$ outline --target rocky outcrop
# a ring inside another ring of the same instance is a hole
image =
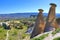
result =
[[[44,29],[43,31],[44,27],[44,22],[43,13],[42,15],[43,10],[41,9],[37,10],[39,11],[39,13],[36,20],[35,25],[35,26],[32,33],[30,38],[32,38],[37,35],[41,33],[43,33]]]
[[[58,25],[56,21],[55,14],[56,4],[52,3],[49,5],[51,5],[48,15],[46,22],[45,28],[44,32],[47,32],[53,30],[53,28],[56,28],[57,30],[58,26]]]

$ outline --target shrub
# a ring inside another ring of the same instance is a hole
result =
[[[53,40],[60,40],[60,37],[56,37],[58,38],[54,38]]]
[[[51,33],[54,35],[59,32],[60,32],[60,28],[57,29],[53,32]]]
[[[37,38],[33,38],[32,40],[43,40],[46,36],[47,38],[48,34],[43,34],[43,35]]]

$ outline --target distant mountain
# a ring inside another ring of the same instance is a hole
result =
[[[32,12],[30,13],[17,13],[5,14],[0,14],[0,19],[15,19],[24,18],[28,18],[32,15],[36,15],[36,17],[38,13],[37,12],[33,13]],[[48,14],[46,13],[42,14],[46,17]],[[60,14],[56,14],[56,17],[60,17]]]

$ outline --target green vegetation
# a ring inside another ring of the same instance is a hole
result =
[[[23,18],[24,19],[20,19],[16,20],[18,19],[14,20],[0,20],[0,22],[11,22],[8,24],[12,24],[10,25],[11,29],[7,29],[9,28],[5,29],[4,26],[6,27],[8,26],[6,24],[3,26],[0,25],[0,40],[6,40],[7,36],[7,30],[9,35],[8,38],[8,40],[14,40],[25,39],[26,37],[30,38],[28,37],[31,36],[25,33],[26,32],[28,27],[34,22],[35,22],[35,18],[25,18],[27,19]],[[5,25],[6,25],[7,26],[5,26]],[[9,31],[8,32],[8,30],[9,30]]]
[[[26,26],[22,26],[25,28],[21,29],[17,29],[12,27],[11,30],[10,29],[8,33],[9,33],[9,35],[8,39],[11,40],[15,40],[19,39],[20,36],[23,40],[26,36],[29,36],[25,33],[27,29],[27,27]],[[5,28],[0,28],[0,40],[5,40],[7,35],[7,31],[9,30],[4,29]]]
[[[6,37],[6,33],[8,31],[2,28],[0,28],[0,40],[5,40]]]
[[[27,30],[31,26],[31,24],[33,24],[35,22],[36,18],[22,18],[22,19],[17,19],[17,20],[0,20],[0,22],[7,22],[10,21],[10,24],[12,24],[12,25],[10,25],[11,26],[11,28],[8,33],[9,34],[9,37],[8,38],[9,40],[18,40],[21,39],[22,40],[26,38],[26,39],[30,37],[31,36],[25,33]],[[7,30],[6,29],[4,29],[4,27],[0,25],[0,40],[5,40],[7,36],[7,31],[8,31],[8,29]],[[31,40],[42,40],[49,35],[48,34],[44,34],[37,38],[32,38]],[[56,33],[60,32],[60,28],[56,29],[55,31],[52,32],[53,35],[55,35]],[[59,40],[60,39],[60,37],[56,38],[54,40]],[[60,19],[57,19],[57,20],[60,20]],[[17,23],[16,21],[18,21]],[[44,19],[45,20],[46,18]],[[5,26],[5,27],[7,27]],[[26,37],[27,37],[27,38]]]
[[[58,38],[54,38],[53,40],[60,40],[60,37],[56,37]]]
[[[9,31],[9,40],[13,40],[14,38],[14,40],[23,39],[27,36],[29,36],[25,33],[27,29],[26,26],[22,26],[25,27],[23,29],[19,29],[13,28]]]
[[[59,32],[60,32],[60,28],[57,29],[51,33],[54,35]]]
[[[47,38],[48,34],[43,34],[43,35],[37,38],[33,38],[32,40],[43,40],[46,36]]]

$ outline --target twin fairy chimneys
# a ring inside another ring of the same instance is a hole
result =
[[[38,9],[39,13],[36,20],[35,25],[35,26],[32,33],[30,38],[32,38],[38,35],[39,34],[50,31],[52,31],[54,27],[55,29],[59,28],[59,27],[56,21],[55,14],[56,4],[52,3],[50,4],[51,6],[49,10],[48,16],[45,22],[44,20],[43,13],[43,9]]]

